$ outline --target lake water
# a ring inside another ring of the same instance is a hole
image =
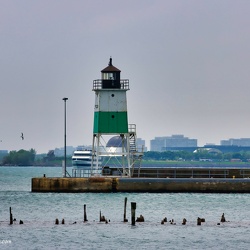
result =
[[[0,249],[127,249],[249,249],[250,243],[250,194],[220,194],[176,193],[73,193],[31,193],[31,177],[42,177],[44,173],[48,177],[61,176],[61,168],[55,167],[0,167]],[[134,226],[131,225],[131,202],[136,202],[136,218],[141,214],[145,217],[145,222],[138,223]],[[124,201],[126,196],[128,200],[127,209],[127,223],[123,223]],[[99,222],[100,211],[111,222],[107,224]],[[13,216],[16,220],[13,225],[9,225],[9,207],[11,207]],[[83,207],[85,203],[87,207],[87,216],[88,222],[83,223]],[[201,226],[197,226],[197,217],[205,218],[205,222]],[[223,212],[228,222],[218,224]],[[162,225],[161,220],[167,216],[168,222]],[[184,217],[188,220],[186,225],[181,225]],[[176,225],[170,225],[169,220],[174,219]],[[60,225],[55,225],[56,217],[60,220]],[[66,220],[65,225],[61,224],[62,219]],[[19,225],[21,219],[25,224]]]

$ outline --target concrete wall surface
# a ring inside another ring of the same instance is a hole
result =
[[[116,190],[122,192],[216,192],[220,193],[241,192],[250,192],[250,179],[243,179],[223,178],[219,179],[207,178],[149,178],[119,178],[117,185]]]
[[[112,178],[97,177],[83,178],[48,178],[44,177],[42,178],[32,178],[32,192],[111,192],[112,190]]]
[[[243,179],[225,178],[150,178],[130,178],[108,177],[73,178],[48,178],[44,177],[42,178],[32,178],[32,192],[205,192],[230,193],[235,192],[246,193],[250,193],[250,178]]]

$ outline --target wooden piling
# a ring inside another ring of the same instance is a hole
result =
[[[131,224],[134,225],[135,225],[135,217],[136,203],[135,202],[131,202]]]
[[[62,223],[60,224],[65,224],[65,220],[63,219],[62,218]]]
[[[99,221],[101,222],[105,222],[106,221],[105,216],[102,215],[100,210],[100,217]]]
[[[126,217],[126,211],[127,201],[127,197],[125,197],[124,204],[124,220],[122,221],[127,222],[128,222],[128,219]]]
[[[13,223],[13,218],[12,214],[11,207],[9,208],[10,216],[10,225],[14,224]]]
[[[221,217],[221,222],[226,222],[226,220],[224,214],[224,212]]]
[[[201,225],[201,218],[198,217],[197,220],[197,225]]]
[[[89,221],[87,219],[86,208],[86,204],[84,204],[84,222],[85,222]]]
[[[186,225],[187,220],[184,218],[183,219],[182,225]]]
[[[59,223],[59,221],[56,217],[55,224],[58,225]]]

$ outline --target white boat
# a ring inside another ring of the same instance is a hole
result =
[[[87,149],[77,148],[77,150],[75,150],[72,156],[72,165],[74,169],[91,169],[92,159],[92,150]],[[96,157],[94,157],[93,164],[95,167],[96,163]],[[99,158],[98,164],[99,166],[101,165],[101,161]]]

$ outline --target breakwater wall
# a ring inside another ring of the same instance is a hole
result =
[[[32,178],[32,186],[31,188],[32,192],[196,192],[227,193],[250,193],[250,179],[248,178],[207,178],[133,178],[111,177],[69,178],[51,178],[43,177],[41,178]]]
[[[160,167],[154,166],[156,167],[145,167],[137,168],[133,169],[133,177],[148,178],[250,178],[250,167],[246,168],[226,168],[204,167]],[[106,176],[119,175],[117,174],[122,173],[122,169],[114,168],[107,168],[105,167],[103,171],[103,175]]]

